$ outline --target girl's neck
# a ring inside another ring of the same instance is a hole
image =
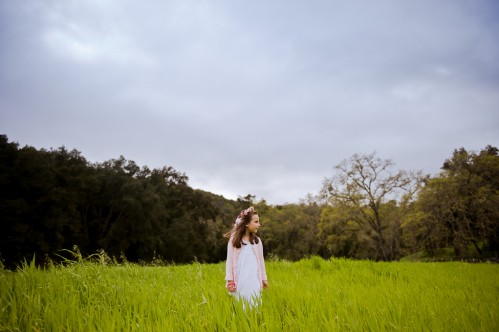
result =
[[[250,240],[250,234],[251,233],[247,232],[242,236],[242,240],[246,242],[249,242]]]

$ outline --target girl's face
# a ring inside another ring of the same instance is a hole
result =
[[[251,220],[246,226],[249,233],[253,233],[256,234],[260,226],[259,217],[258,215],[254,214]]]

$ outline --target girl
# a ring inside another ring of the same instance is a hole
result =
[[[223,235],[229,238],[227,251],[226,272],[226,286],[230,293],[234,293],[237,299],[241,298],[249,302],[252,307],[258,304],[261,290],[269,286],[267,278],[263,254],[263,246],[262,241],[255,235],[260,227],[259,216],[252,206],[241,212],[234,223],[232,230]]]

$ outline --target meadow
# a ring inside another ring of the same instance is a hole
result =
[[[456,262],[442,263],[384,262],[358,261],[339,259],[323,260],[317,256],[297,262],[271,261],[266,262],[271,288],[264,291],[262,297],[263,303],[256,309],[245,309],[226,292],[224,280],[224,263],[157,266],[142,266],[134,264],[108,264],[102,260],[78,261],[41,269],[28,262],[14,272],[0,269],[0,331],[7,331],[499,331],[499,265],[490,263],[472,264]]]

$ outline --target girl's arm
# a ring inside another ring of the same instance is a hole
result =
[[[235,292],[236,290],[236,285],[234,281],[233,268],[233,262],[234,248],[232,244],[232,238],[231,238],[228,243],[227,251],[226,270],[226,278],[225,276],[226,284],[226,288],[227,288],[229,292]]]
[[[230,238],[228,242],[227,251],[226,269],[226,273],[225,280],[230,281],[234,281],[233,268],[233,262],[234,248],[232,244],[232,238]]]
[[[268,286],[267,276],[265,267],[265,263],[263,253],[263,243],[261,239],[260,240],[258,245],[259,247],[259,252],[260,258],[259,256],[260,267],[262,274],[262,278],[264,287],[267,288]]]

